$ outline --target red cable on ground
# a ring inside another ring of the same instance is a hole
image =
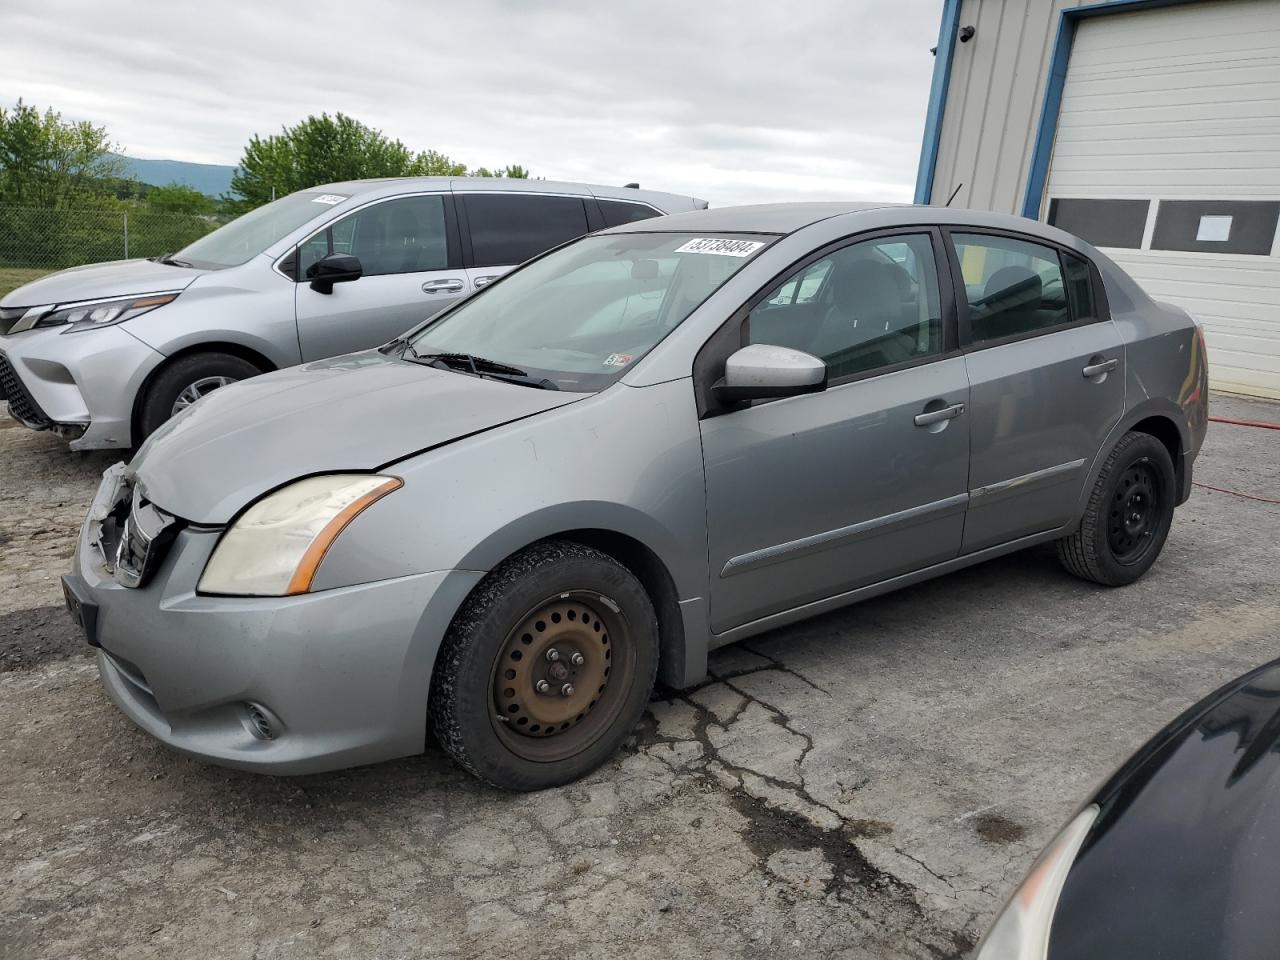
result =
[[[1212,422],[1265,429],[1274,430],[1280,430],[1280,424],[1259,421],[1239,419],[1210,416],[1208,419]]]
[[[1280,499],[1263,497],[1193,481],[1193,486],[1212,491],[1227,494],[1254,501],[1272,504],[1280,504]],[[1280,424],[1271,423],[1260,421],[1210,416],[1208,419],[1213,422],[1256,428],[1274,430],[1280,430]]]
[[[1280,504],[1280,499],[1267,498],[1202,483],[1193,480],[1193,486],[1212,491],[1231,495],[1255,501],[1273,504]]]

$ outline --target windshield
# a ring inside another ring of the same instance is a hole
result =
[[[561,390],[598,391],[619,377],[774,238],[756,235],[725,235],[705,237],[668,233],[631,233],[587,237],[525,266],[412,335],[406,359],[444,355],[478,357],[515,368],[538,380],[549,380]]]
[[[347,198],[336,195],[306,192],[292,194],[251,211],[198,240],[173,255],[173,259],[204,269],[221,269],[243,264],[301,226]]]

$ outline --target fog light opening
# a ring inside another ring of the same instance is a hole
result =
[[[70,441],[78,439],[84,435],[88,428],[88,424],[79,424],[55,423],[50,428],[55,435],[64,440]]]
[[[266,708],[259,704],[252,702],[245,702],[244,705],[246,725],[252,735],[258,739],[267,741],[275,739],[278,735],[282,726],[277,717]]]

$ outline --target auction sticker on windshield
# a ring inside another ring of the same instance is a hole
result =
[[[763,242],[717,238],[694,238],[676,249],[675,253],[686,253],[709,254],[742,258],[747,257],[765,245]]]

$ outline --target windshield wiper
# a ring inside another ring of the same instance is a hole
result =
[[[516,384],[543,389],[559,390],[558,385],[550,379],[533,377],[520,368],[478,356],[462,353],[445,352],[420,354],[411,344],[407,344],[407,353],[417,362],[430,366],[469,373],[478,377],[486,377]]]
[[[167,265],[188,268],[194,267],[190,262],[176,258],[173,254],[165,254],[155,258],[155,261]]]

